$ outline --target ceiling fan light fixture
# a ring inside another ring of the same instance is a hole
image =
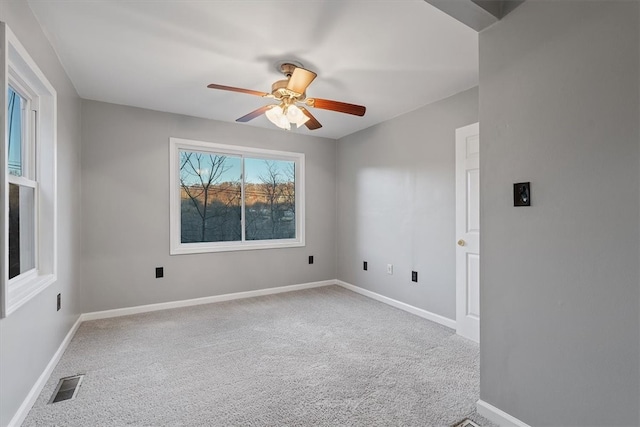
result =
[[[310,118],[304,114],[296,105],[290,105],[287,110],[286,116],[288,121],[292,123],[295,123],[298,128],[304,125]]]
[[[281,106],[275,106],[265,112],[265,116],[275,125],[283,129],[287,130],[291,129],[290,123]]]

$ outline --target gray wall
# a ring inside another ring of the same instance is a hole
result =
[[[341,139],[338,146],[338,279],[451,319],[455,317],[455,129],[478,121],[478,89],[474,88]],[[411,270],[419,271],[418,284],[411,282]],[[394,264],[393,276],[386,273],[386,264]],[[368,261],[368,271],[363,271],[362,261]]]
[[[88,312],[246,291],[332,279],[336,277],[336,223],[335,182],[336,144],[334,140],[305,136],[278,130],[268,130],[92,101],[83,101],[82,199],[83,283],[81,294],[83,312]],[[306,153],[306,247],[169,256],[169,137],[175,137]],[[165,278],[155,279],[155,267],[164,266]],[[308,265],[308,255],[315,255],[315,264]]]
[[[78,288],[79,228],[75,227],[80,217],[80,135],[81,103],[76,92],[25,1],[0,1],[0,20],[6,22],[57,91],[58,101],[57,141],[58,153],[58,281],[48,288],[8,317],[0,320],[0,426],[8,424],[69,331],[79,315]],[[62,293],[62,310],[56,313],[56,297],[57,293]]]
[[[639,19],[638,2],[557,2],[527,1],[503,20],[480,34],[481,220],[481,399],[531,425],[639,425],[640,377],[639,339],[640,335],[639,234]],[[532,207],[512,207],[512,182],[531,181]]]

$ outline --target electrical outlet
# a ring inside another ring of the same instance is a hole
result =
[[[163,267],[158,267],[154,270],[156,270],[156,278],[162,278],[164,275],[163,271]]]
[[[387,264],[387,274],[392,275],[393,273],[393,265],[391,264]]]
[[[308,262],[309,264],[313,264],[314,262],[314,256],[312,255],[311,254],[308,258]]]
[[[57,295],[57,310],[58,312],[61,308],[61,295],[59,292]]]
[[[368,270],[368,265],[367,261],[364,261],[363,264],[363,270],[366,271]]]
[[[416,271],[412,271],[412,282],[418,282],[418,272]]]

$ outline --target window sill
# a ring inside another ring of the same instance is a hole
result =
[[[6,312],[4,313],[5,317],[11,314],[56,281],[56,277],[54,274],[40,275],[33,274],[18,280],[10,282],[9,285],[7,303],[5,308]]]
[[[261,243],[246,243],[246,242],[235,244],[212,245],[205,243],[201,243],[181,244],[176,247],[172,247],[170,253],[172,255],[178,255],[204,253],[227,252],[271,249],[275,249],[297,247],[304,247],[305,243],[304,242],[288,240],[276,243],[272,241]]]

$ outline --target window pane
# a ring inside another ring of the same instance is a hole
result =
[[[242,167],[241,158],[237,157],[190,151],[180,151],[181,219],[181,243],[236,241],[241,240],[241,185]]]
[[[34,208],[35,192],[33,188],[11,184],[9,184],[9,279],[17,276],[20,274],[35,268],[35,212]]]
[[[23,161],[22,157],[23,143],[24,115],[24,110],[25,100],[10,87],[8,89],[8,119],[7,123],[8,129],[8,173],[12,175],[22,176]]]
[[[257,159],[248,157],[245,161],[245,196],[246,240],[292,239],[296,237],[295,204],[295,162],[291,161]]]

